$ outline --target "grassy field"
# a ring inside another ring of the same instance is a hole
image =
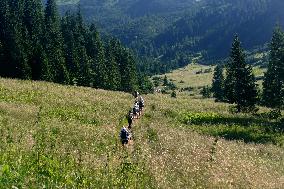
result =
[[[227,104],[216,103],[211,99],[203,99],[198,95],[190,96],[186,92],[178,93],[176,98],[172,98],[167,95],[155,94],[145,95],[146,109],[143,117],[134,123],[134,141],[126,148],[122,148],[118,137],[121,126],[126,124],[125,115],[134,102],[130,94],[106,91],[80,87],[64,86],[43,82],[35,82],[5,79],[0,79],[0,188],[284,188],[284,164],[283,133],[277,130],[277,123],[263,118],[258,119],[249,115],[236,115],[229,113]],[[187,82],[192,82],[195,77],[202,77],[210,79],[210,73],[181,77]],[[193,84],[197,87],[208,84],[198,78],[192,83],[179,83],[185,86]],[[252,129],[250,135],[244,135],[242,131],[248,127]],[[218,133],[219,128],[228,128],[228,133]],[[180,76],[172,77],[169,73],[169,77],[179,82]],[[172,72],[173,76],[180,73]],[[233,136],[242,136],[237,139]],[[266,137],[264,141],[260,139]]]
[[[180,68],[170,73],[166,74],[166,76],[176,84],[178,88],[183,88],[192,87],[195,89],[201,88],[205,86],[209,86],[211,85],[215,66],[209,66],[197,64],[190,64],[184,68]],[[262,84],[262,78],[264,75],[265,69],[258,66],[254,66],[256,67],[253,67],[253,72],[256,78],[259,78],[257,82],[257,83],[261,88]],[[162,79],[165,75],[161,75],[157,77],[159,77]]]
[[[69,5],[76,4],[81,0],[57,0],[57,4],[60,5]]]

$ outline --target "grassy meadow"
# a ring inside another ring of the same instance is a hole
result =
[[[167,94],[155,94],[145,95],[146,108],[142,118],[135,121],[133,129],[134,140],[124,149],[121,145],[118,137],[121,126],[126,125],[125,115],[134,101],[130,94],[70,86],[65,86],[44,82],[36,82],[6,79],[0,79],[0,188],[284,188],[284,164],[283,131],[276,120],[244,114],[236,115],[229,112],[229,104],[215,103],[213,99],[204,99],[199,95],[197,90],[189,94],[187,91],[177,93],[177,98],[172,98]],[[212,73],[195,74],[195,70],[200,70],[199,65],[193,68],[187,67],[187,71],[176,71],[166,75],[177,84],[179,88],[191,86],[198,88],[211,83]],[[266,108],[261,108],[260,112],[267,112]]]

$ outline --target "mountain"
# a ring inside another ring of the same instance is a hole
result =
[[[83,13],[88,21],[95,21],[99,27],[104,33],[114,35],[135,51],[145,66],[145,58],[150,58],[149,62],[150,72],[157,72],[156,67],[166,67],[157,71],[164,72],[170,69],[186,65],[190,62],[192,58],[201,55],[204,62],[210,62],[227,57],[233,36],[238,33],[245,49],[251,50],[262,46],[270,40],[273,28],[277,23],[284,25],[284,0],[218,0],[105,0],[80,0],[80,5]],[[159,61],[159,66],[153,66],[154,61]],[[62,5],[61,7],[66,9],[66,5]],[[61,4],[66,2],[60,1]]]

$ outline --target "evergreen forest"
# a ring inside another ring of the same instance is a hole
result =
[[[145,92],[149,92],[152,86],[145,75],[138,72],[135,58],[133,54],[129,49],[122,45],[120,41],[112,37],[103,40],[94,24],[86,23],[83,18],[79,5],[76,10],[68,11],[62,16],[59,14],[56,0],[48,0],[44,6],[41,0],[1,0],[0,5],[0,76],[11,78],[27,79],[49,81],[64,84],[68,84],[112,90],[116,90],[130,92],[139,89]]]

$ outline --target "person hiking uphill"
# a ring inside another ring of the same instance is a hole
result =
[[[134,119],[132,111],[129,111],[128,116],[127,114],[128,128],[129,129],[131,130],[132,128],[133,119]]]
[[[135,99],[138,98],[139,94],[140,95],[138,91],[134,91],[133,95]]]
[[[120,134],[120,138],[123,146],[126,144],[128,144],[128,142],[130,139],[130,134],[124,126],[121,130]]]
[[[134,118],[138,119],[139,117],[139,106],[138,102],[135,101],[133,109],[133,114]]]
[[[140,116],[143,112],[144,104],[144,100],[142,96],[140,94],[138,98],[139,110],[139,111]]]

